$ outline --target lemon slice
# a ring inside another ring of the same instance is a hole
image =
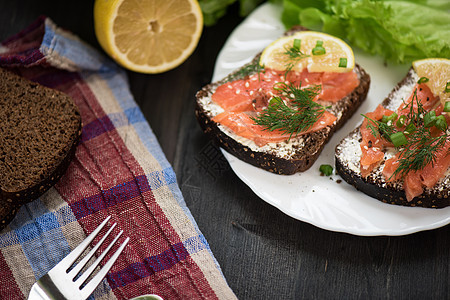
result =
[[[450,60],[442,58],[429,58],[415,61],[411,64],[419,77],[424,77],[428,78],[427,85],[435,96],[440,96],[440,100],[443,105],[446,101],[450,101],[450,92],[446,91],[450,86]]]
[[[190,56],[197,46],[203,27],[203,16],[197,0],[96,0],[94,6],[94,19],[95,31],[98,41],[107,54],[124,67],[133,71],[145,73],[161,73],[177,67]]]
[[[301,31],[289,36],[283,37],[273,42],[263,50],[260,60],[260,64],[265,67],[277,70],[284,70],[289,69],[297,71],[301,71],[306,68],[310,72],[347,72],[353,69],[355,64],[354,54],[350,46],[340,39],[324,33],[311,31]],[[288,55],[297,50],[297,55]]]

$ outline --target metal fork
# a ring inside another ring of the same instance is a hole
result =
[[[87,299],[104,278],[130,239],[127,237],[110,259],[88,283],[86,281],[104,257],[116,242],[122,234],[123,230],[118,234],[107,248],[84,273],[77,277],[83,268],[112,231],[118,223],[114,223],[101,240],[96,245],[80,262],[70,269],[74,263],[81,255],[92,241],[106,224],[110,218],[109,215],[92,233],[59,263],[33,285],[29,295],[28,299],[65,299],[69,300],[73,299],[82,300]]]

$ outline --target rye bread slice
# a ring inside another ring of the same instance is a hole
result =
[[[361,84],[345,97],[335,103],[326,103],[332,107],[326,109],[338,118],[333,125],[318,131],[292,138],[289,142],[287,141],[272,144],[268,146],[259,147],[250,141],[238,137],[221,125],[211,119],[218,113],[212,100],[211,97],[217,87],[227,82],[230,76],[220,81],[209,84],[196,93],[196,102],[195,113],[198,121],[201,127],[206,134],[221,147],[238,158],[248,163],[273,173],[286,175],[304,171],[311,167],[318,157],[327,142],[335,131],[341,127],[352,115],[365,99],[369,90],[370,82],[370,77],[361,66],[356,65],[355,69]],[[253,65],[259,61],[260,54],[258,54],[253,61],[232,73],[230,77],[233,77],[248,66]],[[289,35],[299,30],[307,30],[303,27],[298,26],[285,33]]]
[[[0,175],[0,226],[0,230],[8,224],[22,205],[39,197],[55,184],[65,172],[75,152],[76,147],[81,135],[81,118],[78,108],[68,95],[25,79],[9,71],[0,68]]]
[[[365,178],[362,177],[360,171],[360,163],[361,151],[359,146],[362,139],[360,131],[360,125],[355,129],[336,146],[335,157],[336,172],[347,182],[352,185],[357,189],[374,198],[386,203],[405,206],[432,208],[442,208],[450,206],[450,172],[443,178],[432,189],[424,188],[424,193],[407,202],[402,181],[391,182],[387,182],[381,173],[384,165],[384,161],[370,175]],[[407,74],[381,103],[383,107],[393,110],[397,109],[404,99],[409,96],[419,77],[411,68]]]

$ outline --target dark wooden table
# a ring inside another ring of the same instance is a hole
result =
[[[157,75],[147,75],[128,72],[132,92],[158,139],[164,152],[174,168],[186,202],[217,259],[230,286],[240,299],[450,299],[450,226],[434,230],[396,237],[363,237],[327,231],[289,217],[259,198],[242,182],[234,174],[217,148],[204,136],[194,116],[194,94],[204,85],[210,82],[217,55],[231,31],[242,21],[235,4],[216,26],[205,28],[196,52],[182,65],[171,71]],[[0,5],[0,41],[24,28],[42,14],[49,16],[57,24],[73,32],[101,51],[94,34],[91,1],[43,1],[29,0],[13,1],[1,0]]]

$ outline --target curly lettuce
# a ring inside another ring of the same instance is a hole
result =
[[[400,1],[392,0],[388,1],[376,0],[283,0],[283,7],[282,22],[288,28],[294,25],[300,24],[311,29],[326,32],[339,37],[347,41],[351,44],[371,54],[381,55],[387,61],[399,63],[408,63],[414,60],[430,57],[450,57],[450,2],[446,0],[420,0]]]

